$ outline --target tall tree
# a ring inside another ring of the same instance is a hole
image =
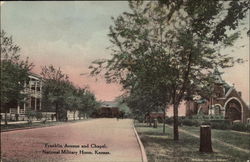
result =
[[[219,48],[233,45],[234,41],[240,36],[239,32],[227,32],[227,28],[236,29],[241,19],[245,17],[249,2],[245,1],[240,2],[208,1],[210,2],[189,0],[181,1],[168,1],[164,6],[156,2],[129,1],[131,13],[124,12],[121,16],[113,19],[114,25],[110,27],[110,36],[112,55],[112,59],[102,60],[97,60],[93,63],[98,66],[91,66],[93,75],[100,74],[104,69],[106,78],[108,82],[117,82],[123,85],[123,87],[131,93],[134,87],[139,83],[144,87],[150,85],[163,90],[170,96],[166,102],[174,105],[174,140],[179,140],[178,127],[178,108],[181,101],[188,95],[194,93],[196,89],[200,89],[203,86],[209,84],[208,76],[214,67],[218,66],[224,68],[233,66],[235,62],[241,62],[242,60],[224,55],[219,52]]]
[[[1,87],[0,92],[1,100],[0,98],[1,104],[1,112],[4,111],[5,113],[5,124],[7,124],[7,112],[11,105],[17,106],[20,102],[24,102],[24,98],[27,96],[22,92],[24,89],[24,84],[25,82],[28,78],[28,74],[30,70],[31,70],[33,66],[31,62],[30,64],[27,57],[24,61],[21,57],[20,52],[20,47],[13,41],[12,36],[8,36],[5,31],[1,31],[0,36],[0,40],[1,46],[0,50],[1,58],[1,72],[0,83]]]
[[[46,66],[42,67],[42,69],[41,76],[42,74],[44,80],[43,89],[43,104],[45,108],[46,108],[50,111],[55,111],[56,113],[56,120],[62,120],[63,118],[63,114],[65,114],[67,109],[68,103],[67,105],[68,98],[72,96],[72,92],[74,88],[74,87],[70,81],[68,80],[68,76],[62,72],[60,68],[55,68],[54,66],[50,65],[51,66]]]
[[[85,87],[84,92],[81,98],[81,108],[79,110],[81,114],[81,115],[85,114],[89,116],[92,112],[94,112],[99,106],[100,108],[100,102],[97,101],[95,96],[90,90],[89,91],[87,87],[86,89]]]

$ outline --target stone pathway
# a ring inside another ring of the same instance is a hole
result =
[[[4,161],[70,161],[93,162],[97,161],[114,162],[141,162],[141,151],[134,132],[132,120],[128,119],[119,120],[113,119],[95,119],[97,120],[92,120],[56,126],[40,128],[25,130],[21,130],[9,132],[1,132],[1,154]]]

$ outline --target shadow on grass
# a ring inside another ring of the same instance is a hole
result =
[[[159,162],[172,161],[224,161],[237,161],[238,159],[226,154],[222,153],[215,152],[213,153],[200,153],[199,150],[199,139],[188,135],[182,134],[180,134],[180,138],[178,142],[173,140],[173,136],[172,129],[168,128],[166,128],[166,134],[162,134],[162,127],[156,128],[152,128],[145,126],[142,127],[138,125],[137,128],[138,132],[147,152],[148,160],[149,162],[153,162],[155,161]]]

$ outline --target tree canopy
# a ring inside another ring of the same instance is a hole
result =
[[[6,32],[2,30],[0,34],[1,50],[1,75],[0,79],[1,91],[1,111],[10,107],[7,106],[12,102],[16,103],[21,102],[22,102],[25,97],[25,94],[21,92],[24,90],[24,82],[27,80],[29,71],[33,68],[33,64],[29,62],[28,58],[24,59],[23,60],[20,53],[21,49],[14,41],[13,42],[12,36],[8,36]]]
[[[96,60],[91,67],[93,76],[104,72],[107,82],[117,82],[121,84],[126,91],[131,95],[135,95],[134,90],[138,87],[146,94],[150,96],[169,96],[167,97],[160,97],[152,102],[166,102],[174,105],[174,139],[178,140],[178,107],[180,102],[189,95],[196,93],[205,86],[210,84],[211,78],[209,77],[212,71],[216,67],[224,68],[231,67],[237,62],[241,62],[243,60],[220,53],[220,48],[233,45],[235,40],[239,38],[240,34],[239,31],[231,32],[231,30],[236,30],[239,23],[246,15],[249,5],[249,1],[199,1],[189,0],[169,1],[159,2],[155,1],[129,1],[131,12],[125,12],[116,18],[112,18],[114,23],[110,28],[109,38],[112,45],[110,48],[112,57],[111,59]],[[136,95],[140,98],[143,94],[139,93]]]
[[[73,85],[73,83],[69,81],[69,77],[64,73],[62,71],[60,68],[55,68],[54,66],[50,65],[51,66],[46,66],[42,67],[42,69],[41,76],[42,74],[44,80],[43,89],[43,107],[48,111],[54,111],[56,112],[57,120],[64,120],[65,118],[64,114],[65,114],[67,110],[69,110],[75,112],[78,110],[80,113],[80,115],[84,115],[82,114],[85,113],[89,115],[98,105],[98,103],[93,93],[92,93],[86,88],[77,88],[77,87]]]

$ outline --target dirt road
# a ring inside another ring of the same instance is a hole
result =
[[[3,161],[76,161],[90,162],[94,161],[121,162],[141,162],[141,152],[134,133],[132,120],[128,119],[119,120],[113,119],[96,119],[92,120],[57,126],[25,130],[21,130],[1,133],[1,153]]]

